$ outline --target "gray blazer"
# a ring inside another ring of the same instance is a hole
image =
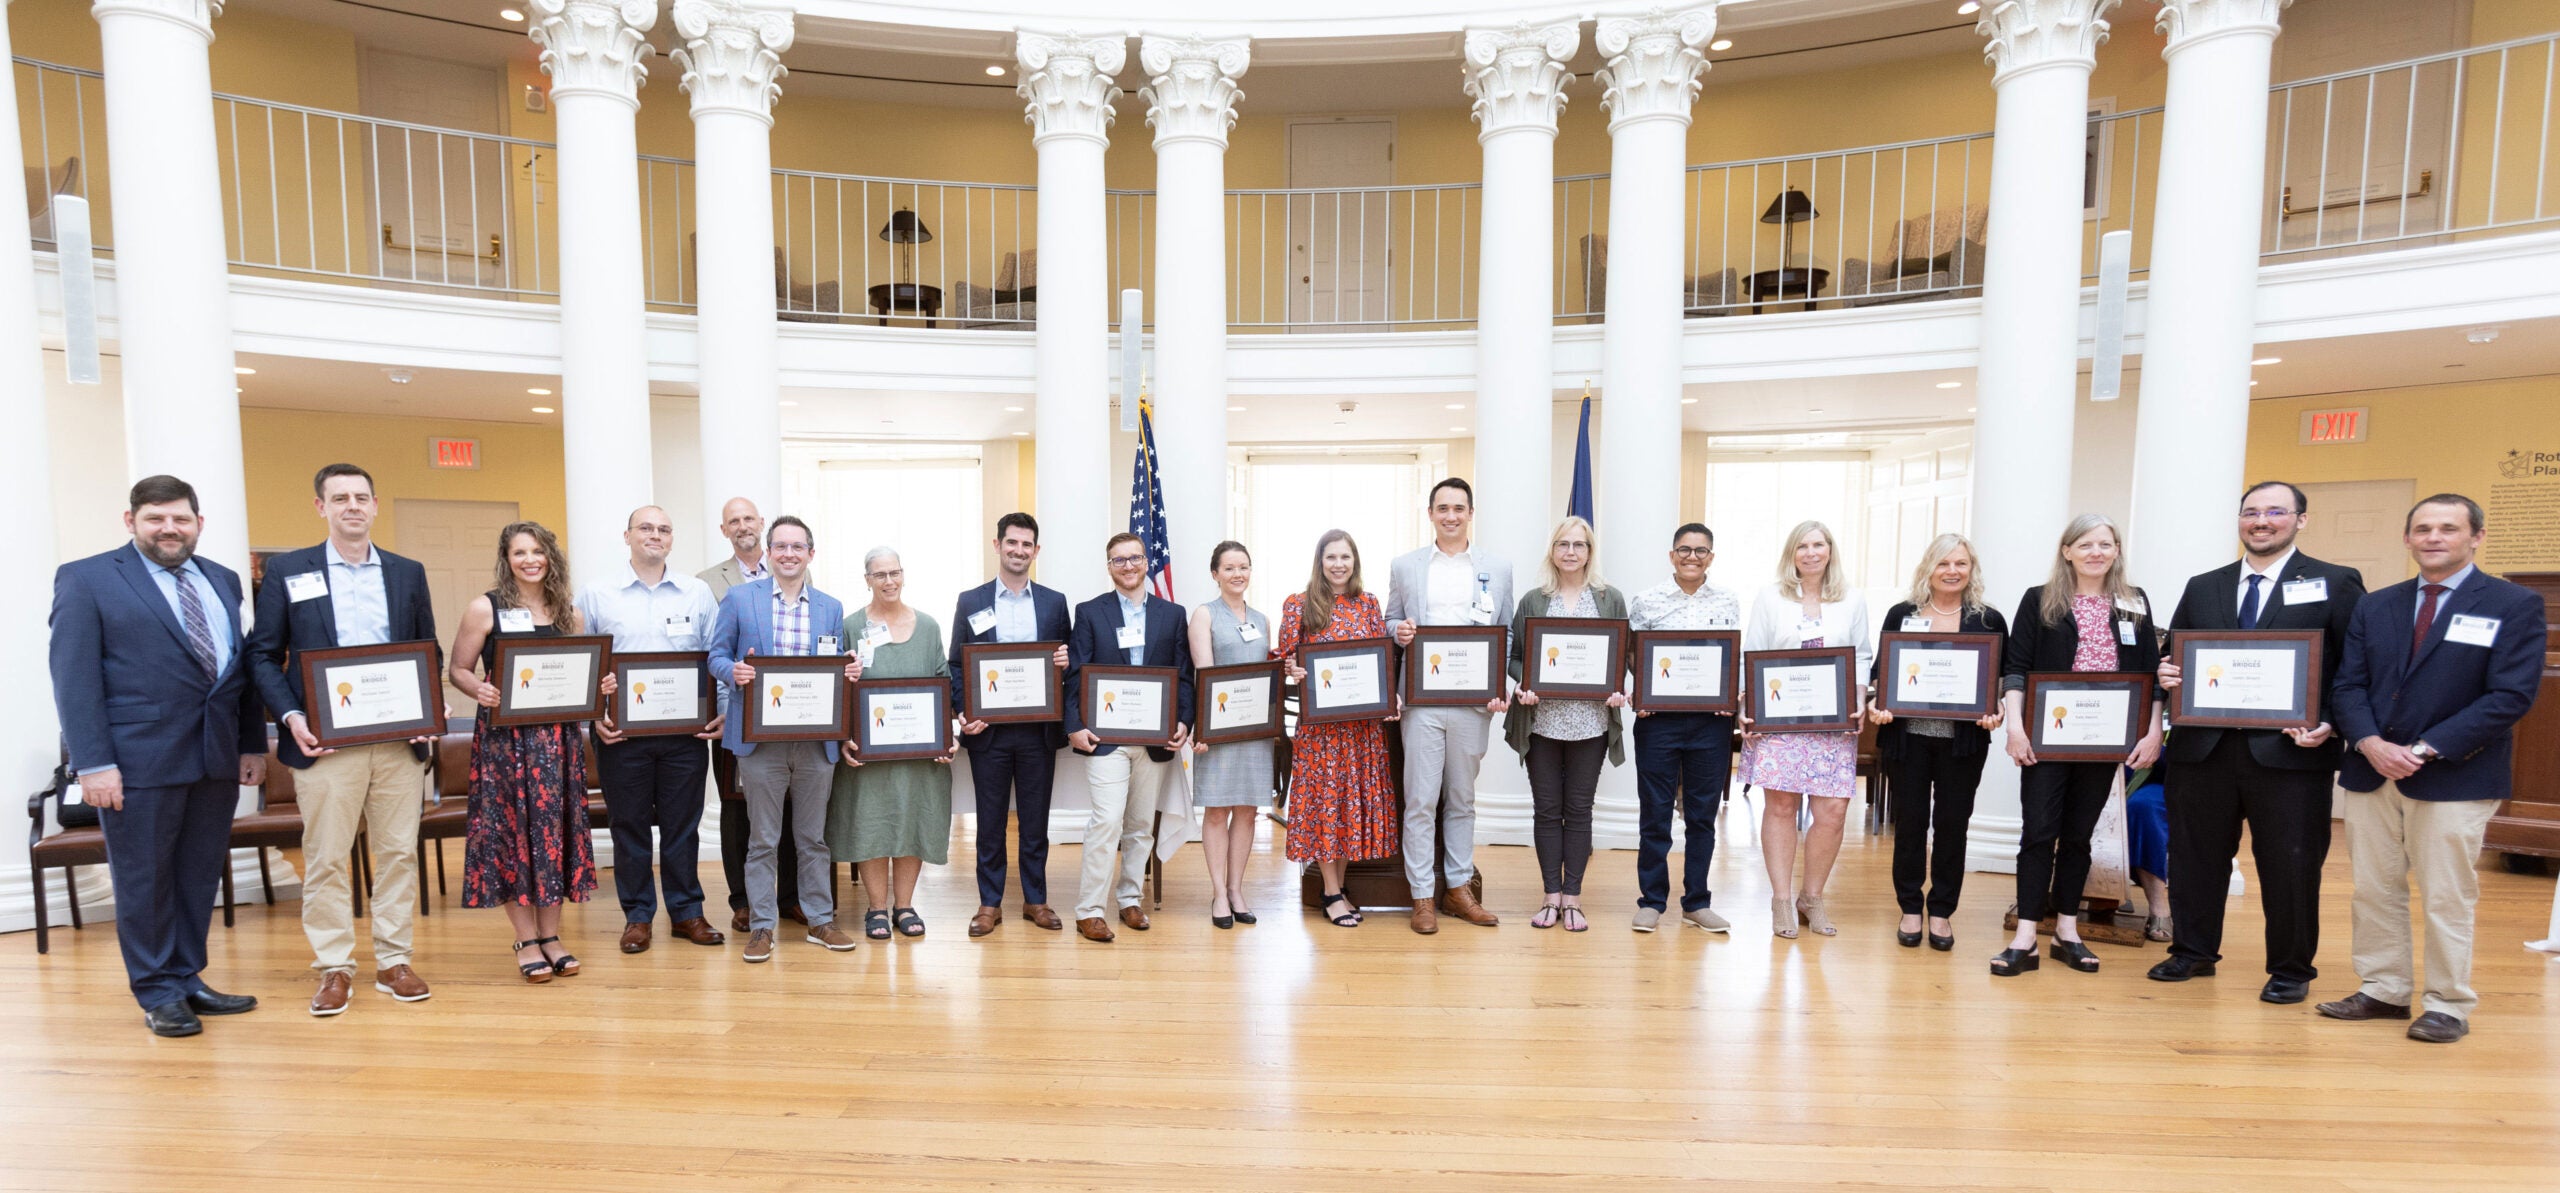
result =
[[[1435,547],[1427,546],[1396,557],[1390,565],[1390,579],[1384,614],[1391,635],[1396,622],[1407,620],[1419,621],[1426,607],[1429,566]],[[1515,605],[1511,564],[1488,551],[1479,542],[1470,546],[1478,573],[1490,598],[1490,614],[1482,624],[1505,625]]]
[[[725,599],[729,589],[749,582],[733,552],[723,558],[719,564],[698,573],[698,578],[710,587],[715,604]]]

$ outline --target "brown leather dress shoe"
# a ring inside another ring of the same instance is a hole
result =
[[[801,906],[796,903],[783,903],[779,909],[780,918],[789,920],[806,925],[808,921]]]
[[[699,916],[674,924],[671,928],[671,935],[701,946],[720,946],[725,944],[725,936],[705,919]]]
[[[2357,1021],[2378,1019],[2407,1020],[2411,1017],[2408,1006],[2391,1004],[2372,997],[2359,990],[2345,999],[2319,1004],[2316,1009],[2323,1016],[2335,1019]]]
[[[973,938],[983,937],[993,932],[1003,919],[1000,908],[991,906],[980,906],[972,917],[966,933]]]
[[[411,967],[405,963],[377,971],[375,978],[376,991],[391,995],[397,1002],[417,1002],[429,999],[431,992],[427,985]]]
[[[1111,943],[1116,937],[1105,920],[1097,917],[1078,919],[1077,924],[1078,933],[1088,940],[1100,943]]]
[[[2469,1033],[2467,1021],[2442,1012],[2431,1012],[2420,1015],[2407,1031],[2408,1037],[2422,1042],[2439,1043],[2456,1042]]]
[[[1128,906],[1121,909],[1119,915],[1122,924],[1133,930],[1144,931],[1151,927],[1151,921],[1138,906]]]
[[[620,938],[620,950],[626,954],[635,954],[644,952],[650,947],[652,939],[652,923],[648,921],[628,923]]]
[[[1047,904],[1026,904],[1023,910],[1023,917],[1036,926],[1046,930],[1056,931],[1062,929],[1063,922],[1054,910]]]
[[[1414,899],[1411,914],[1411,928],[1417,934],[1435,934],[1438,929],[1438,916],[1432,900],[1427,897]]]
[[[323,974],[309,1007],[311,1014],[316,1017],[330,1017],[344,1012],[350,999],[352,986],[352,976],[348,971],[331,970]]]
[[[744,907],[734,908],[731,920],[731,931],[741,933],[749,932],[751,925],[750,911]]]
[[[1451,889],[1440,897],[1440,910],[1444,913],[1467,923],[1479,926],[1496,926],[1499,922],[1498,916],[1482,906],[1476,899],[1470,887],[1460,886]]]

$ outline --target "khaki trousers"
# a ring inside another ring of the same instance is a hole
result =
[[[368,835],[375,877],[370,903],[370,923],[377,970],[410,962],[412,951],[411,922],[417,899],[418,832],[424,794],[424,767],[404,741],[345,748],[320,757],[293,777],[303,820],[303,924],[315,955],[313,969],[354,971],[351,851],[360,829]]]
[[[1110,918],[1119,907],[1141,906],[1146,865],[1154,848],[1154,818],[1167,772],[1179,762],[1155,762],[1142,747],[1122,746],[1088,761],[1090,811],[1083,839],[1076,919]]]
[[[2478,879],[2475,867],[2488,823],[2499,805],[2497,800],[2423,801],[2401,796],[2396,783],[2386,781],[2376,792],[2347,792],[2346,822],[2354,872],[2352,960],[2366,996],[2394,1005],[2409,1006],[2416,991],[2411,920],[2411,874],[2416,876],[2426,928],[2424,1010],[2467,1020],[2478,1000],[2470,984]]]

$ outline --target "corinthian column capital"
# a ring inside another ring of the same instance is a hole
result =
[[[1016,53],[1020,79],[1016,92],[1026,101],[1026,121],[1034,127],[1034,144],[1056,137],[1083,138],[1105,143],[1115,116],[1112,105],[1122,93],[1112,80],[1126,63],[1125,41],[1117,36],[1090,37],[1071,32],[1055,34],[1025,30],[1017,32]]]
[[[1674,119],[1686,125],[1705,68],[1704,47],[1712,39],[1717,23],[1717,7],[1710,5],[1678,10],[1657,8],[1641,16],[1605,17],[1596,24],[1595,44],[1608,61],[1596,77],[1603,87],[1601,102],[1611,115],[1610,129],[1646,119]]]
[[[1993,64],[1995,85],[2019,73],[2050,66],[2075,65],[2084,70],[2094,69],[2096,48],[2107,40],[2111,26],[2102,16],[2120,0],[1994,0],[1983,8],[1976,32],[1991,39],[1984,57]]]
[[[657,0],[530,0],[529,36],[541,47],[540,66],[551,77],[554,96],[586,94],[610,98],[637,108],[639,84],[647,77],[642,59],[652,51],[642,35],[653,26],[658,14]]]
[[[2155,28],[2166,37],[2164,55],[2173,54],[2191,44],[2226,34],[2252,32],[2274,37],[2279,31],[2279,14],[2292,0],[2163,0]]]
[[[1473,99],[1472,114],[1480,126],[1479,139],[1518,129],[1539,129],[1553,135],[1559,113],[1566,100],[1563,88],[1573,80],[1563,67],[1579,46],[1579,22],[1565,20],[1542,25],[1524,21],[1508,27],[1468,29],[1464,38],[1464,90]]]
[[[778,58],[795,40],[791,9],[732,0],[676,0],[671,14],[682,43],[672,54],[682,73],[678,84],[691,98],[691,112],[697,117],[714,111],[731,112],[770,122],[771,104],[780,94],[778,79],[787,73]]]
[[[1148,105],[1146,119],[1156,129],[1155,145],[1185,140],[1206,140],[1224,147],[1227,133],[1237,118],[1235,103],[1244,96],[1236,84],[1249,67],[1250,44],[1248,39],[1213,39],[1198,37],[1161,37],[1149,35],[1141,38],[1139,59],[1150,81],[1138,94]]]

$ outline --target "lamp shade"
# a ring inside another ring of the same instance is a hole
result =
[[[934,239],[933,234],[913,210],[899,209],[893,213],[877,235],[880,239],[894,243],[911,244],[928,242]]]
[[[1819,215],[1808,197],[1799,190],[1790,188],[1775,199],[1760,218],[1760,222],[1775,224],[1789,224],[1811,220]]]

